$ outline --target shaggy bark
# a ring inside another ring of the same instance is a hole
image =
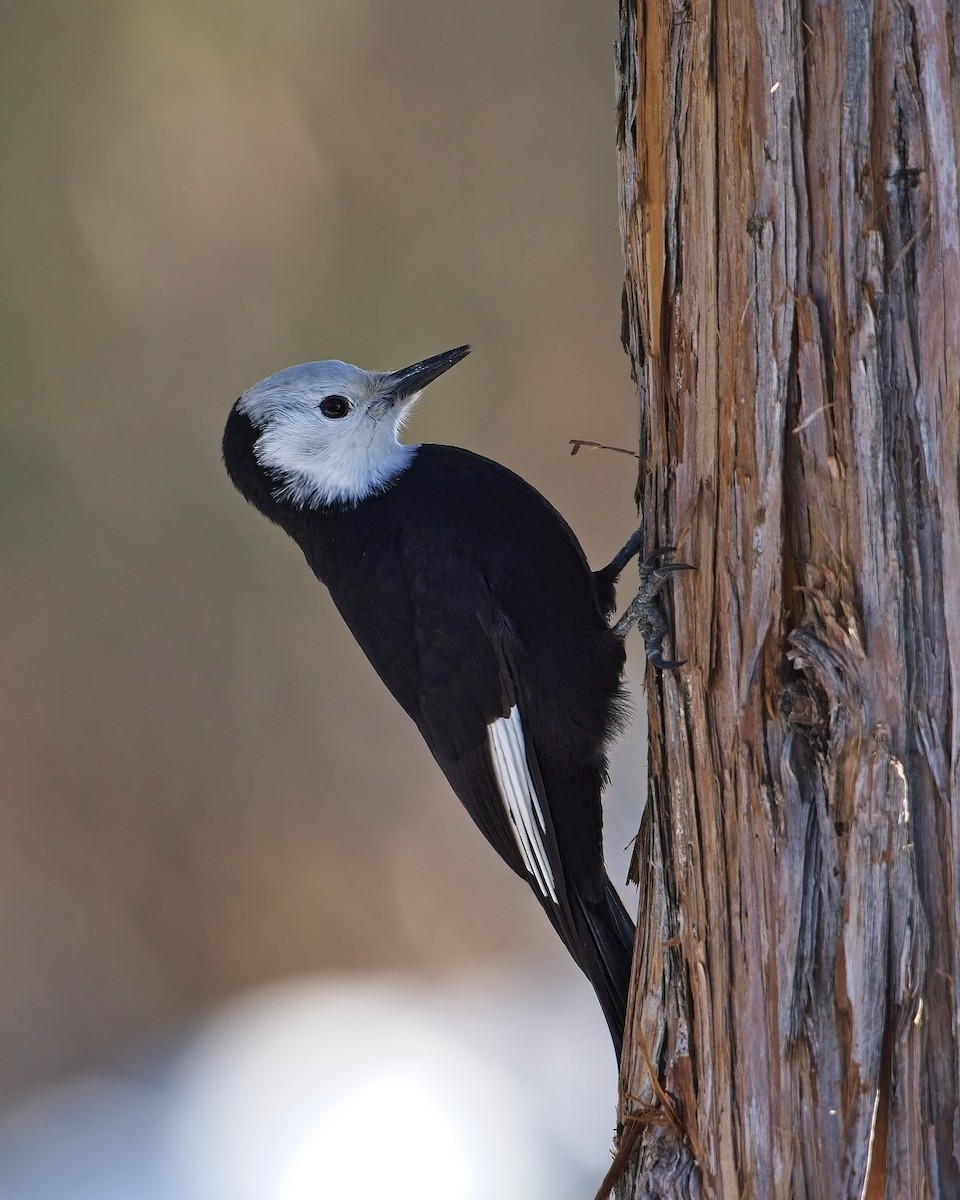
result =
[[[673,583],[674,654],[689,661],[678,673],[649,675],[650,789],[635,862],[642,895],[633,994],[622,1080],[624,1135],[639,1134],[617,1194],[623,1197],[709,1197],[772,1200],[960,1197],[960,904],[956,866],[960,849],[960,225],[957,184],[960,84],[955,73],[960,25],[957,2],[704,0],[622,0],[619,48],[619,153],[626,276],[623,332],[641,397],[640,490],[649,543],[673,544],[697,569]]]

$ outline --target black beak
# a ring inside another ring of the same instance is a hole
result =
[[[386,375],[385,382],[389,398],[395,402],[402,400],[418,392],[464,358],[470,351],[469,345],[463,345]]]

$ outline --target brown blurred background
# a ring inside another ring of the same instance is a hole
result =
[[[431,970],[503,954],[563,956],[539,910],[475,832],[410,725],[352,643],[293,545],[240,501],[219,465],[219,437],[229,405],[248,384],[290,363],[328,356],[389,369],[469,340],[475,353],[422,401],[409,436],[466,445],[512,466],[558,504],[599,566],[632,530],[635,461],[612,453],[568,454],[570,437],[633,445],[636,401],[618,340],[621,267],[616,211],[613,93],[614,6],[587,0],[278,0],[63,3],[39,0],[7,11],[1,47],[3,407],[0,417],[0,663],[0,1095],[100,1060],[255,982],[302,972],[420,964]],[[639,746],[636,728],[618,759],[623,831],[636,827]]]

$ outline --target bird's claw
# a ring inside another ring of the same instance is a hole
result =
[[[656,548],[644,557],[640,565],[640,588],[636,596],[614,627],[614,633],[623,638],[635,624],[643,637],[648,660],[657,670],[675,670],[687,661],[664,659],[662,652],[662,642],[671,630],[658,598],[661,590],[668,578],[675,572],[695,569],[691,564],[680,562],[661,562],[664,557],[675,552],[675,546],[662,546]]]

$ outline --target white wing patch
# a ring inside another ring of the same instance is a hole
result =
[[[508,716],[498,718],[487,727],[492,760],[498,788],[512,826],[514,836],[525,865],[542,894],[558,902],[555,884],[544,844],[545,822],[538,796],[527,765],[524,734],[519,709],[513,705]]]

